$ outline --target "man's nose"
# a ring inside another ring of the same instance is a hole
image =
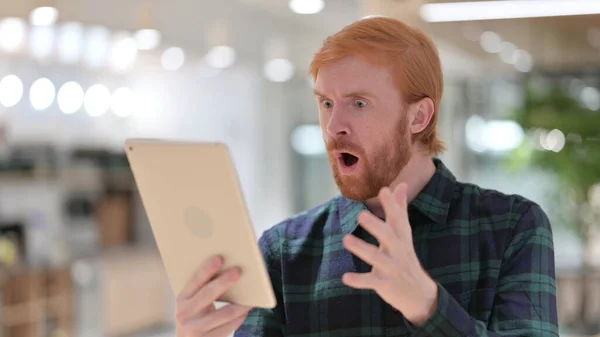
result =
[[[334,108],[331,112],[330,118],[327,125],[327,131],[330,137],[337,138],[343,136],[348,135],[350,132],[346,118],[346,113],[342,109],[338,108]]]

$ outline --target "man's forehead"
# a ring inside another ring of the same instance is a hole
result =
[[[348,57],[343,59],[324,64],[319,70],[315,79],[316,84],[321,82],[327,84],[330,82],[344,82],[351,86],[355,83],[372,82],[388,82],[392,77],[392,70],[388,67],[377,65],[364,61],[362,59],[354,57]]]
[[[354,73],[371,73],[375,71],[384,71],[388,70],[385,68],[366,61],[358,57],[354,56],[348,56],[341,59],[325,63],[320,68],[318,73],[327,75],[325,76],[336,75],[346,75]]]
[[[375,72],[363,71],[356,69],[350,69],[346,72],[338,72],[334,73],[330,72],[319,72],[315,81],[314,86],[315,93],[323,94],[323,96],[332,95],[344,95],[359,92],[369,92],[378,91],[385,86],[394,86],[392,75],[389,71]]]

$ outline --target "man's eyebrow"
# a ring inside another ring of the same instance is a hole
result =
[[[353,91],[355,92],[351,92],[344,95],[344,97],[371,97],[373,96],[372,93],[371,93],[367,91]]]
[[[344,94],[344,97],[369,97],[373,95],[369,92],[367,91],[353,91],[355,92],[351,92]],[[318,96],[326,98],[328,96],[323,93],[319,91],[316,89],[314,89],[313,92],[315,96]]]
[[[314,89],[313,92],[315,96],[326,97],[327,97],[327,96],[316,89]]]

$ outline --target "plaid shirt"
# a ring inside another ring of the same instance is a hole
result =
[[[437,172],[408,208],[415,249],[421,263],[438,285],[439,293],[437,312],[422,326],[416,329],[397,311],[381,299],[374,291],[353,289],[344,285],[340,279],[345,272],[369,272],[370,266],[358,259],[342,246],[344,234],[353,233],[364,240],[376,244],[376,240],[357,224],[357,214],[366,208],[364,204],[339,196],[320,206],[291,218],[264,232],[259,240],[278,300],[277,306],[274,310],[254,309],[234,336],[322,336],[335,337],[368,336],[461,337],[484,336],[508,336],[547,337],[558,336],[553,242],[550,224],[540,206],[520,196],[506,195],[470,184],[457,182],[453,175],[439,160],[435,159]]]

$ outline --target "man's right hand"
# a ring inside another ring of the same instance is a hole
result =
[[[177,331],[177,337],[226,337],[239,328],[246,318],[248,313],[253,308],[235,304],[230,304],[217,310],[214,303],[219,297],[233,286],[240,278],[242,271],[238,268],[232,268],[222,272],[223,260],[219,257],[215,257],[205,262],[197,273],[192,278],[177,297],[176,309]]]

